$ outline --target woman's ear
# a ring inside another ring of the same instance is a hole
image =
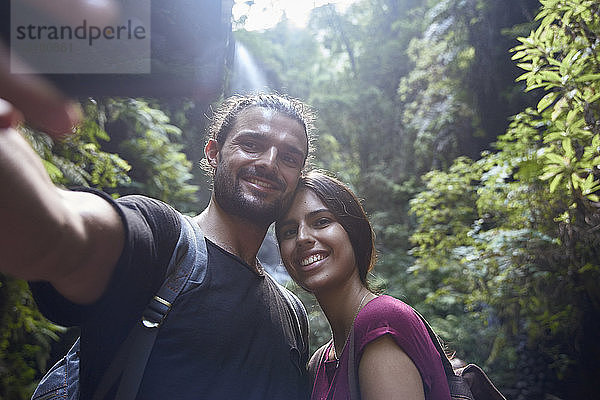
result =
[[[205,147],[204,152],[207,160],[210,166],[214,168],[216,168],[218,163],[218,157],[220,149],[220,147],[217,141],[213,139],[209,139]]]

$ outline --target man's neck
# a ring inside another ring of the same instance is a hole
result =
[[[268,227],[259,226],[247,220],[231,214],[227,213],[211,198],[209,204],[203,212],[193,219],[199,226],[203,232],[204,236],[220,247],[244,260],[248,265],[256,267],[256,256],[266,234]]]

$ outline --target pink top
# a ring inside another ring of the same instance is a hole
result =
[[[355,375],[358,381],[358,366],[366,345],[388,333],[411,359],[420,373],[422,380],[426,400],[450,400],[450,395],[446,377],[439,354],[431,340],[425,326],[410,306],[399,300],[387,295],[382,295],[372,300],[364,306],[355,319],[354,327]],[[336,369],[337,361],[327,361],[321,360],[318,367],[311,398],[313,400],[343,400],[350,399],[348,372],[349,350],[346,344],[340,358],[339,365]],[[330,343],[324,355],[325,360],[332,344]]]

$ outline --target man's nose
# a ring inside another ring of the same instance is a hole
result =
[[[271,169],[276,168],[277,164],[278,150],[275,146],[272,146],[265,150],[261,155],[258,161],[260,163],[258,164]]]

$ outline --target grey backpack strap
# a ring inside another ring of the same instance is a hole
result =
[[[270,280],[282,295],[292,319],[291,323],[293,331],[292,333],[295,340],[295,346],[298,353],[297,354],[299,358],[295,361],[305,379],[307,379],[307,371],[306,369],[309,357],[309,348],[308,333],[309,335],[308,318],[307,313],[301,301],[290,291],[280,284],[268,274],[265,274],[265,277]]]
[[[307,314],[303,305],[297,297],[290,291],[279,284],[277,285],[283,294],[292,312],[295,322],[295,327],[301,343],[301,349],[299,349],[303,358],[304,366],[308,361],[309,348],[308,343],[308,337],[309,331]]]
[[[195,266],[206,269],[207,259],[206,243],[203,236],[193,221],[187,217],[181,217],[181,233],[167,269],[167,277],[144,311],[140,320],[132,329],[126,339],[121,345],[115,357],[103,377],[92,400],[99,400],[103,399],[120,376],[122,375],[115,399],[120,400],[128,400],[135,399],[151,352],[160,327],[168,314],[177,297],[182,291],[193,271]]]
[[[307,367],[309,378],[309,387],[312,391],[314,388],[314,382],[315,382],[319,367],[324,360],[325,354],[330,342],[328,342],[322,346],[313,354],[308,363],[308,367]]]

